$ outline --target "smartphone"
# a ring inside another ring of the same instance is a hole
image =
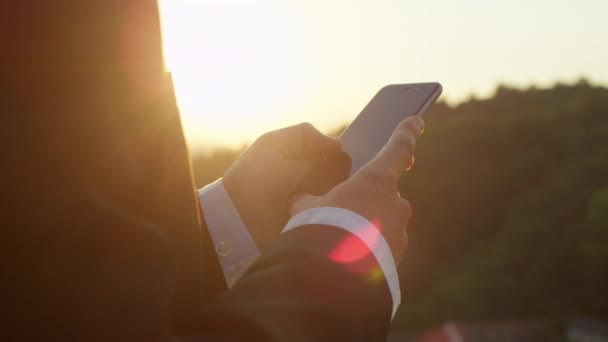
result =
[[[343,152],[322,161],[310,169],[308,173],[300,182],[293,194],[299,194],[306,193],[316,195],[323,195],[335,186],[349,177],[376,156],[386,143],[400,122],[406,118],[413,115],[422,116],[429,107],[441,95],[442,89],[440,83],[421,83],[417,84],[402,84],[385,86],[377,93],[357,117],[346,129],[339,138],[342,144]]]
[[[386,143],[399,123],[411,115],[422,116],[425,112],[436,100],[442,92],[442,86],[438,83],[419,83],[415,84],[396,84],[383,87],[372,99],[363,110],[339,137],[344,151],[351,157],[351,165],[350,176],[376,156]]]

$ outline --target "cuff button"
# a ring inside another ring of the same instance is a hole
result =
[[[215,245],[216,253],[217,253],[219,257],[225,257],[229,255],[231,251],[231,247],[229,243],[225,241],[221,241]]]

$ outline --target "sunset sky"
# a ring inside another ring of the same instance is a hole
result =
[[[481,97],[490,95],[498,83],[526,86],[531,84],[546,85],[558,80],[572,82],[584,75],[595,83],[608,84],[608,0],[513,0],[505,1],[469,0],[418,1],[390,0],[160,0],[167,68],[173,72],[177,95],[187,137],[194,149],[221,145],[234,146],[250,142],[263,132],[305,121],[325,130],[336,127],[353,119],[379,88],[386,84],[437,81],[444,85],[443,99],[455,103],[475,94]]]

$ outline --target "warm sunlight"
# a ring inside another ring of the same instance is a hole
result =
[[[301,95],[302,82],[306,82],[307,70],[300,70],[293,64],[304,57],[303,48],[294,38],[298,34],[283,15],[285,9],[252,5],[246,2],[224,2],[164,1],[162,6],[166,62],[173,75],[179,103],[189,140],[233,145],[246,142],[269,129],[292,123],[291,119],[284,117],[287,107],[297,101],[296,95]],[[204,139],[197,138],[204,134]]]
[[[577,2],[548,0],[495,2],[476,0],[417,2],[386,0],[347,1],[343,0],[160,0],[162,15],[164,44],[167,67],[172,71],[187,138],[194,148],[222,145],[236,146],[252,140],[265,131],[307,121],[324,130],[332,129],[353,119],[377,90],[386,84],[438,81],[445,87],[442,99],[457,102],[467,98],[473,93],[482,97],[491,95],[498,83],[527,87],[532,84],[549,85],[557,80],[572,82],[583,76],[600,83],[608,82],[608,47],[599,43],[608,35],[608,27],[601,16],[608,11],[608,1],[591,0],[580,6]],[[540,26],[538,12],[543,14]]]

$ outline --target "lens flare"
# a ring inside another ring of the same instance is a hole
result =
[[[357,235],[351,234],[338,243],[338,244],[329,254],[329,259],[337,263],[343,263],[345,264],[357,262],[368,256],[371,252],[370,248],[361,240],[362,238],[370,242],[372,248],[376,246],[380,232],[380,227],[378,222],[376,219],[373,224],[362,227],[360,231]],[[357,236],[358,234],[361,238]]]
[[[347,270],[354,274],[367,274],[370,280],[375,282],[382,278],[382,271],[378,266],[377,261],[373,255],[370,247],[373,249],[376,245],[381,233],[379,220],[374,220],[372,224],[363,227],[356,234],[350,234],[339,242],[334,249],[332,249],[328,255],[329,260],[345,265]],[[370,245],[368,246],[363,240],[367,241]]]
[[[380,267],[376,266],[369,272],[368,276],[370,281],[376,283],[376,282],[380,282],[384,277],[384,275]]]

